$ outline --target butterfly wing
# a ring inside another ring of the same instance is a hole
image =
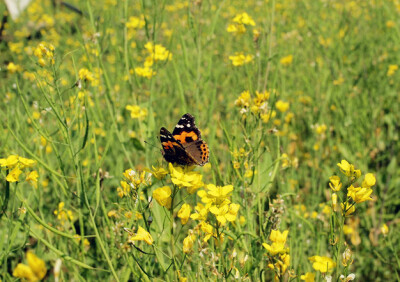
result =
[[[166,161],[172,163],[176,163],[180,165],[191,165],[196,163],[194,159],[187,153],[185,149],[182,145],[179,140],[176,140],[170,132],[166,128],[162,127],[160,130],[160,139],[163,149],[163,155]]]

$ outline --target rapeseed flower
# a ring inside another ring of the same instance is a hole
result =
[[[315,273],[308,272],[306,273],[305,274],[300,276],[300,279],[305,281],[306,282],[314,282],[315,280]]]
[[[181,224],[184,225],[187,223],[190,216],[191,211],[191,207],[190,205],[185,203],[186,204],[183,204],[178,212],[177,216],[181,219]]]
[[[283,113],[286,112],[289,108],[289,103],[287,102],[281,101],[283,100],[278,100],[275,105],[275,106],[279,111]]]
[[[26,178],[26,181],[30,183],[36,188],[37,188],[37,181],[39,180],[37,180],[39,176],[37,171],[35,170],[33,171],[31,171]]]
[[[329,185],[331,189],[335,192],[341,191],[340,190],[342,186],[342,182],[341,184],[340,179],[338,176],[332,176],[329,178],[330,182]]]
[[[341,172],[347,176],[350,177],[357,179],[358,178],[361,176],[361,171],[359,170],[355,170],[354,165],[353,165],[349,163],[345,160],[342,160],[341,163],[336,164],[339,166]]]
[[[280,64],[284,66],[288,66],[292,64],[293,60],[293,55],[287,55],[289,56],[282,57],[280,60]]]
[[[313,256],[308,259],[312,262],[313,262],[313,267],[316,271],[320,271],[322,273],[326,273],[331,271],[336,265],[336,264],[332,259],[328,257],[318,256]]]
[[[138,230],[136,234],[136,235],[130,237],[129,240],[129,241],[133,243],[135,241],[145,241],[148,245],[152,245],[154,241],[150,233],[148,232],[143,228],[139,226]]]
[[[128,105],[124,108],[126,108],[126,110],[130,111],[130,115],[132,119],[142,119],[148,116],[148,112],[146,108],[141,108],[140,106],[136,105]]]
[[[163,186],[165,187],[158,188],[154,190],[152,195],[153,197],[160,205],[169,209],[171,208],[171,203],[172,199],[171,196],[172,192],[170,187],[168,186]]]
[[[193,231],[191,230],[189,230],[189,234],[183,241],[183,251],[185,254],[190,253],[191,249],[192,250],[194,243],[196,239],[196,237]]]
[[[363,202],[372,200],[373,199],[369,196],[371,195],[373,191],[371,188],[359,187],[356,188],[351,185],[348,189],[348,191],[347,196],[352,198],[355,203],[361,203]]]
[[[241,66],[245,64],[249,63],[253,61],[254,56],[249,54],[247,55],[246,55],[242,52],[238,53],[237,51],[235,54],[236,55],[229,56],[229,58],[232,62],[233,66]]]
[[[47,272],[47,269],[44,261],[36,256],[33,252],[29,251],[26,254],[28,265],[27,265],[20,263],[17,265],[13,271],[13,276],[18,278],[27,279],[27,280],[32,282],[42,280],[45,276]]]
[[[388,77],[393,76],[397,70],[398,70],[399,66],[394,64],[390,64],[392,65],[389,65],[388,69],[387,74]]]
[[[0,166],[5,169],[10,170],[11,168],[11,170],[6,177],[7,182],[17,182],[19,181],[19,177],[22,173],[25,168],[30,168],[34,166],[37,162],[34,160],[26,158],[16,155],[11,155],[6,158],[4,158],[0,159]],[[38,176],[36,171],[34,172],[30,172],[27,177],[26,180],[34,185],[36,185],[33,183],[37,182],[37,178]]]
[[[14,73],[22,71],[22,67],[20,65],[16,64],[15,64],[12,62],[10,62],[7,66],[7,71],[12,74],[14,74]]]
[[[187,188],[188,192],[192,194],[198,189],[205,185],[202,181],[202,176],[199,172],[191,171],[191,168],[171,165],[173,163],[169,163],[169,168],[171,179],[174,185],[178,186],[180,188]]]
[[[271,230],[271,233],[269,239],[272,243],[271,245],[264,243],[262,244],[264,248],[268,251],[271,256],[274,256],[281,253],[285,253],[289,252],[289,248],[285,248],[285,245],[288,234],[288,230],[286,230],[282,233],[278,230]]]

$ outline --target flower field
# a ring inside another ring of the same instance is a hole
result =
[[[8,11],[6,5],[0,5],[0,91],[1,95],[0,176],[0,281],[394,281],[400,281],[400,140],[400,0],[377,1],[371,0],[300,1],[280,0],[167,1],[89,0],[52,1],[34,0],[18,17]]]

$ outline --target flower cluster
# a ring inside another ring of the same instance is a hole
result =
[[[228,56],[231,61],[233,66],[241,66],[248,63],[252,62],[254,58],[254,56],[249,54],[246,55],[242,52],[236,52],[235,55]]]
[[[29,281],[37,281],[41,280],[46,276],[47,270],[46,266],[44,261],[36,256],[33,252],[29,251],[26,254],[27,261],[28,265],[27,265],[20,263],[17,265],[13,271],[13,276],[18,278],[25,279]]]
[[[130,111],[130,115],[132,119],[142,119],[148,116],[148,112],[146,108],[141,108],[140,106],[136,105],[127,105],[126,108],[126,110]]]
[[[35,49],[33,53],[37,58],[38,60],[39,65],[43,67],[50,64],[54,66],[55,61],[54,56],[55,47],[52,44],[44,42],[41,42]]]
[[[156,62],[163,61],[171,60],[172,59],[172,55],[170,51],[168,51],[165,47],[160,44],[154,44],[153,42],[149,42],[145,44],[145,51],[147,55],[145,59],[143,67],[136,67],[134,70],[135,74],[139,76],[145,77],[149,79],[156,74],[152,67]]]
[[[152,174],[145,171],[140,172],[136,172],[136,171],[132,169],[128,169],[122,174],[125,178],[125,180],[120,181],[120,183],[121,187],[118,187],[117,190],[118,196],[121,198],[128,196],[133,196],[131,197],[136,198],[137,194],[137,189],[138,189],[140,185],[147,185],[145,186],[151,185],[151,178]]]
[[[74,218],[74,215],[72,211],[65,208],[65,204],[64,202],[60,202],[58,205],[58,209],[53,212],[57,217],[57,218],[63,226],[65,222],[70,221],[68,222],[73,222]]]
[[[25,168],[31,168],[38,163],[34,160],[26,158],[16,155],[11,155],[6,158],[0,159],[0,166],[4,169],[11,170],[6,177],[7,182],[16,182],[20,181],[19,178]],[[26,173],[26,178],[25,180],[32,184],[37,189],[37,180],[39,176],[37,171],[34,170]]]
[[[268,257],[269,261],[268,266],[271,269],[275,271],[275,280],[277,280],[285,274],[287,269],[290,265],[290,259],[289,248],[285,247],[286,242],[289,230],[285,230],[282,234],[279,230],[271,230],[270,234],[269,239],[272,243],[271,244],[263,243],[263,247],[268,251]]]
[[[341,171],[348,179],[348,184],[346,190],[346,195],[341,203],[341,207],[343,214],[347,216],[354,213],[356,207],[355,205],[363,202],[372,200],[371,195],[373,192],[372,186],[376,185],[376,180],[375,176],[371,173],[367,173],[364,178],[362,182],[360,187],[355,186],[356,181],[360,178],[362,174],[360,170],[355,169],[353,164],[348,163],[345,159],[336,165],[338,165]],[[339,176],[334,175],[330,177],[330,181],[329,185],[331,189],[334,193],[332,195],[332,206],[334,210],[337,210],[338,204],[338,197],[341,198],[337,193],[340,192],[343,185]]]
[[[242,34],[246,32],[246,26],[254,26],[256,25],[254,20],[245,12],[235,16],[232,20],[232,23],[229,24],[227,28],[227,31],[236,35],[238,35]]]

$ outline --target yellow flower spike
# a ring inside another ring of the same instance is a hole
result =
[[[159,204],[169,209],[171,208],[171,202],[172,200],[170,196],[171,196],[172,192],[171,188],[168,186],[163,186],[165,187],[158,188],[155,190],[154,190],[152,195],[153,197],[157,202]]]
[[[341,184],[340,179],[338,176],[332,176],[329,178],[330,182],[329,185],[331,189],[335,192],[341,191],[340,190],[342,186],[342,182]]]
[[[375,185],[376,184],[376,180],[375,176],[371,173],[367,173],[365,176],[364,181],[362,183],[362,187],[369,188]]]
[[[315,273],[308,272],[306,273],[305,274],[300,276],[300,279],[305,281],[306,282],[314,282],[315,280]]]
[[[309,257],[309,259],[312,263],[313,261],[313,267],[316,271],[320,271],[322,273],[326,273],[332,270],[336,265],[336,264],[331,258],[327,257],[317,256],[312,256],[314,257]]]
[[[150,233],[148,232],[143,228],[139,226],[138,230],[136,235],[130,237],[129,240],[129,241],[133,242],[134,241],[145,241],[148,245],[152,245],[154,241]]]
[[[16,167],[7,175],[6,180],[9,182],[15,182],[19,181],[19,177],[22,172],[18,167]]]
[[[188,204],[183,204],[179,211],[178,210],[178,215],[177,215],[181,220],[182,225],[184,225],[188,222],[189,216],[190,218],[191,206]]]

